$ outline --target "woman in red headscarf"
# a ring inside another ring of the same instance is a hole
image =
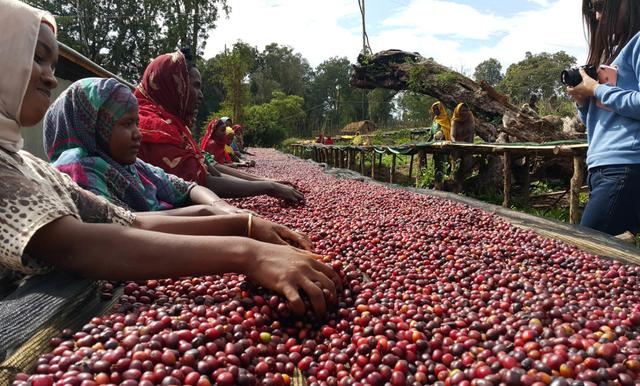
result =
[[[213,155],[216,162],[223,164],[230,164],[233,162],[229,154],[224,150],[227,143],[227,140],[225,132],[226,128],[225,123],[221,120],[215,119],[208,123],[206,134],[202,137],[200,145],[201,149],[208,152]]]
[[[194,123],[199,102],[202,98],[200,73],[190,59],[181,50],[173,53],[161,55],[153,60],[146,68],[141,82],[134,92],[138,99],[140,119],[139,127],[143,136],[141,147],[138,154],[139,158],[150,164],[160,167],[168,173],[176,175],[187,181],[194,181],[209,188],[221,197],[245,197],[265,194],[294,202],[301,200],[304,196],[293,187],[228,168],[218,171],[225,167],[207,163],[201,149],[194,140],[189,129]]]
[[[141,84],[136,88],[135,93],[139,103],[140,121],[140,130],[144,135],[138,157],[184,179],[204,185],[208,171],[204,156],[195,142],[188,127],[194,122],[199,90],[194,91],[190,84],[188,64],[183,52],[178,51],[173,53],[161,55],[152,61],[145,70]]]

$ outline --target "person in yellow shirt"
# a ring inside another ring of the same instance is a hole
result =
[[[451,141],[451,123],[446,109],[442,102],[438,101],[433,103],[430,109],[431,114],[433,118],[433,122],[431,127],[430,140],[442,140]],[[434,187],[441,190],[444,177],[444,164],[447,158],[445,154],[433,154],[435,171],[434,182]]]
[[[451,141],[451,122],[449,116],[445,107],[440,101],[436,101],[438,102],[433,103],[430,109],[433,118],[433,122],[431,130],[432,139],[437,140],[442,140]]]

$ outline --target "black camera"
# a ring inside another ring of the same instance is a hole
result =
[[[583,79],[579,71],[580,68],[583,68],[588,75],[594,79],[598,79],[598,66],[592,65],[584,65],[586,66],[576,67],[564,70],[561,75],[561,80],[563,84],[570,87],[574,87],[581,83]]]

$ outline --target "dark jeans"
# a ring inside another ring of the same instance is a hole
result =
[[[581,225],[613,235],[618,235],[628,231],[637,233],[640,223],[640,165],[609,165],[590,169],[588,177],[589,195],[589,200],[582,216]]]

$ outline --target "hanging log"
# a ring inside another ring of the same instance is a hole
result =
[[[574,133],[563,133],[561,120],[541,118],[523,111],[509,102],[506,96],[499,93],[485,82],[478,83],[436,62],[432,59],[424,58],[420,54],[397,50],[387,50],[371,55],[359,55],[357,64],[353,65],[350,83],[353,87],[366,89],[383,88],[397,90],[408,90],[429,95],[443,102],[451,110],[460,102],[465,102],[478,118],[476,132],[481,138],[488,142],[494,142],[500,131],[504,132],[520,141],[540,143],[555,140],[582,138]]]

